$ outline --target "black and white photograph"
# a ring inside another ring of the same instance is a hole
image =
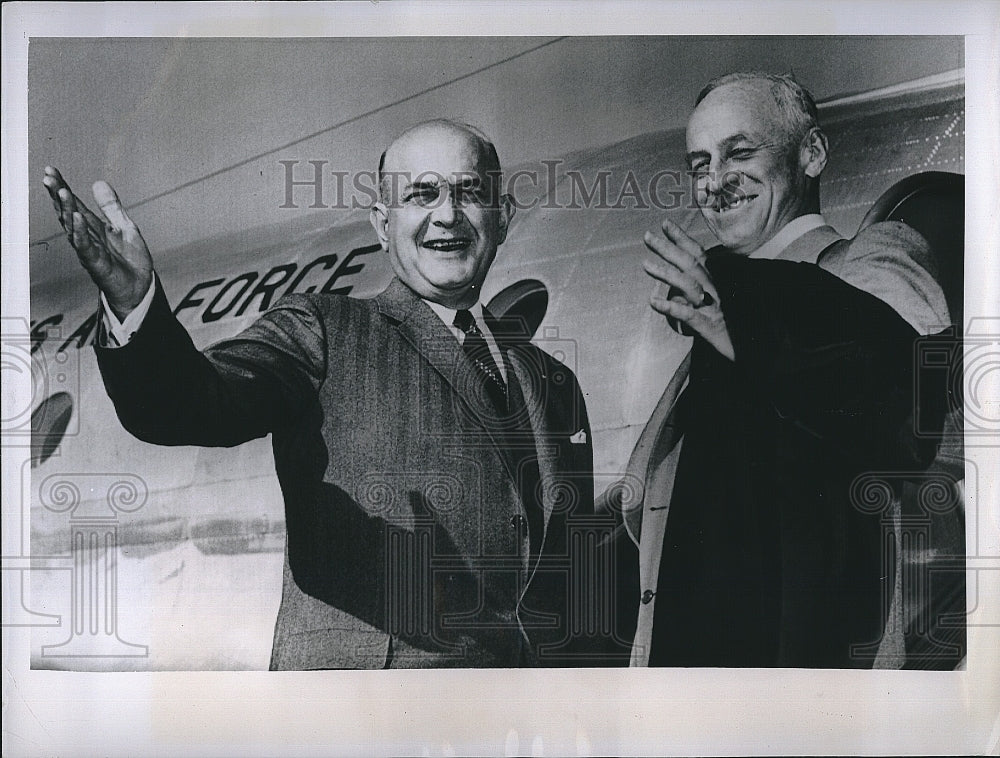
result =
[[[923,11],[908,24],[777,22],[784,4],[714,4],[703,19],[690,4],[625,4],[625,24],[536,23],[543,8],[571,17],[568,4],[395,3],[281,5],[285,19],[239,4],[209,4],[184,25],[132,20],[139,6],[115,3],[80,12],[86,32],[61,21],[17,41],[21,81],[4,83],[4,171],[3,630],[5,727],[13,755],[129,754],[129,729],[155,754],[394,754],[989,753],[998,747],[997,643],[1000,522],[994,493],[999,393],[995,201],[980,192],[996,163],[997,74],[982,63],[998,45],[969,28],[997,11],[969,2],[952,22],[934,23],[933,4],[875,4]],[[140,717],[141,726],[118,723],[74,746],[72,702],[89,693]],[[31,689],[63,702],[56,734],[44,725]],[[745,29],[731,18],[712,31],[727,8],[767,13]],[[455,11],[439,32],[420,10]],[[521,17],[490,28],[487,6]],[[4,62],[15,55],[5,12]]]

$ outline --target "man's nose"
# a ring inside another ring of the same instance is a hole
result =
[[[449,191],[441,193],[435,207],[432,211],[432,223],[439,226],[450,227],[458,223],[462,217],[462,211],[456,199],[456,193]]]
[[[740,186],[741,180],[741,176],[739,172],[733,170],[725,163],[721,161],[711,167],[704,186],[706,191],[710,194],[730,193]]]

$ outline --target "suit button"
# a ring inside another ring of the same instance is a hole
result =
[[[641,600],[642,604],[646,604],[650,603],[656,593],[651,590],[647,589],[642,593]]]
[[[510,522],[511,527],[520,531],[525,528],[526,520],[524,516],[520,514],[511,517]]]

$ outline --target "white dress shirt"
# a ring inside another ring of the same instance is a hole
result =
[[[808,232],[828,224],[820,213],[799,216],[788,223],[773,237],[756,250],[748,256],[755,259],[774,259],[793,242]]]
[[[156,289],[155,277],[141,302],[127,315],[125,319],[120,321],[111,309],[103,292],[100,293],[100,317],[104,328],[98,331],[99,346],[104,347],[121,347],[130,341],[143,322],[154,297]]]
[[[468,309],[485,340],[489,348],[494,361],[504,381],[507,380],[506,372],[502,355],[492,333],[485,323],[482,304],[478,302]],[[458,340],[460,344],[464,344],[466,334],[453,324],[458,309],[453,309],[431,301],[424,300],[440,318]]]

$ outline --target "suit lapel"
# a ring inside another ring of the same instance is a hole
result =
[[[843,239],[830,225],[824,225],[811,230],[803,234],[794,240],[777,255],[776,259],[797,262],[817,263],[821,253],[832,244]]]
[[[534,450],[537,456],[538,476],[542,514],[541,534],[537,536],[537,545],[532,545],[530,552],[532,559],[524,589],[525,593],[534,578],[548,533],[553,510],[557,479],[556,461],[558,449],[551,432],[551,426],[542,402],[531,379],[532,369],[519,353],[517,348],[502,349],[507,364],[511,399],[511,414],[526,413],[530,426]],[[525,510],[532,508],[531,503],[524,503]]]
[[[490,405],[485,392],[484,380],[466,356],[454,335],[437,314],[412,291],[398,279],[393,279],[388,288],[376,298],[380,312],[394,320],[400,333],[452,388],[466,405],[470,407],[487,428],[496,425],[496,412]]]
[[[530,427],[534,447],[538,457],[539,474],[542,482],[552,482],[556,472],[555,460],[558,453],[553,442],[550,420],[546,417],[546,407],[537,390],[539,384],[547,386],[548,378],[544,374],[537,376],[545,367],[533,364],[531,359],[523,354],[524,348],[530,345],[530,337],[521,321],[516,319],[497,319],[484,308],[484,318],[504,358],[508,376],[511,424],[522,412],[526,414]],[[554,504],[550,488],[544,486],[542,501],[545,522],[547,525]]]
[[[553,482],[556,474],[555,458],[557,453],[551,435],[551,429],[541,400],[531,379],[532,368],[527,365],[516,349],[506,349],[505,354],[508,368],[515,381],[510,383],[512,395],[511,413],[525,412],[529,421],[534,447],[536,451],[541,482],[545,484]],[[545,523],[547,526],[554,504],[550,486],[542,486],[542,504]]]
[[[387,289],[376,297],[379,311],[394,322],[399,332],[448,384],[464,406],[469,409],[485,429],[499,452],[509,475],[516,481],[512,460],[503,439],[504,419],[498,419],[496,411],[489,402],[483,378],[466,356],[455,336],[438,315],[398,278],[394,278]]]
[[[641,489],[623,505],[623,515],[626,528],[636,545],[640,545],[643,510],[651,471],[673,451],[682,433],[673,422],[673,413],[678,397],[686,383],[690,369],[691,355],[689,351],[669,382],[634,447],[626,468],[626,476]]]
[[[525,589],[533,577],[544,545],[555,504],[558,448],[551,421],[547,414],[553,404],[546,404],[538,391],[539,385],[551,389],[547,376],[538,374],[545,369],[540,365],[534,365],[530,357],[523,352],[530,341],[530,334],[526,333],[523,323],[514,319],[497,320],[489,312],[484,310],[484,317],[504,357],[508,377],[511,423],[523,413],[527,418],[532,438],[524,443],[532,445],[536,456],[541,494],[542,526],[538,541],[537,548],[533,547],[534,560]],[[526,503],[525,508],[532,507]]]

